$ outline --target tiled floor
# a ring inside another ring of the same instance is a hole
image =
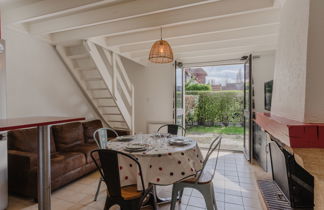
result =
[[[254,176],[251,167],[245,159],[242,153],[221,152],[220,155],[216,173],[213,181],[216,195],[217,206],[219,210],[257,210],[262,209],[258,197]],[[99,209],[103,209],[106,195],[105,188],[103,186],[97,202],[93,201],[94,196],[98,181],[99,175],[98,173],[93,173],[57,191],[52,194],[52,210],[67,210],[86,209],[90,210]],[[185,189],[181,204],[177,204],[177,209],[186,210],[198,210],[205,209],[205,203],[203,197],[198,191],[190,189]],[[9,201],[9,206],[8,210],[25,209],[37,209],[37,204],[33,203],[32,201],[16,197],[10,196]],[[168,194],[171,188],[160,188],[159,190],[161,194]],[[164,210],[171,208],[169,204],[159,205],[159,209]]]

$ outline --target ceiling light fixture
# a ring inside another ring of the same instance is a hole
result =
[[[152,46],[151,51],[150,49],[149,59],[151,62],[156,63],[162,64],[163,63],[169,63],[173,61],[173,53],[170,44],[166,41],[162,39],[162,26],[160,30],[161,39],[155,42]]]

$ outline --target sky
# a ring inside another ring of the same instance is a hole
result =
[[[206,81],[207,83],[211,81],[211,80],[215,81],[215,84],[220,84],[225,85],[227,81],[227,83],[235,83],[237,80],[237,74],[240,69],[241,71],[241,78],[243,81],[243,72],[244,66],[243,64],[240,64],[236,65],[231,65],[219,66],[215,66],[201,67],[207,72],[208,76],[206,77]]]

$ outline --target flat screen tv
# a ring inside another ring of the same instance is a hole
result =
[[[265,110],[270,111],[271,111],[271,104],[272,98],[273,84],[273,80],[270,81],[266,82],[265,81],[264,88],[264,96]]]

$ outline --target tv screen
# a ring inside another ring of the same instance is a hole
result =
[[[265,82],[264,87],[264,98],[265,106],[265,110],[270,111],[271,111],[271,104],[272,98],[273,84],[273,80],[267,82]]]

